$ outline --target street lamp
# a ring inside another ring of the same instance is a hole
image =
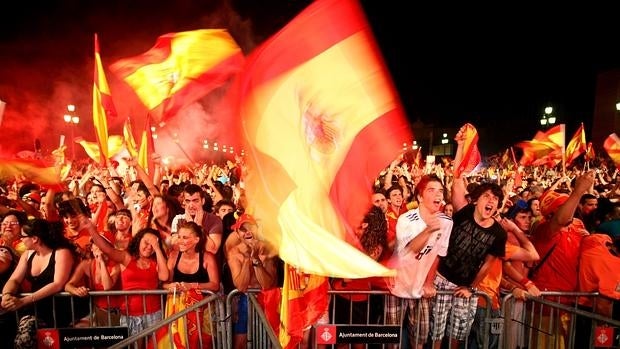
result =
[[[79,116],[73,114],[76,109],[74,104],[68,104],[67,107],[67,111],[68,113],[63,116],[65,123],[69,124],[70,129],[71,133],[71,156],[73,161],[75,161],[75,128],[77,124],[79,124],[80,120]]]
[[[555,124],[556,122],[556,118],[553,114],[552,116],[553,108],[550,106],[544,108],[544,113],[541,118],[540,121],[541,126],[551,126]]]

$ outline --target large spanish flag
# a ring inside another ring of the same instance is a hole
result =
[[[247,157],[248,171],[245,183],[250,212],[258,218],[265,238],[276,246],[282,259],[310,274],[335,277],[356,278],[393,273],[358,250],[353,231],[360,224],[364,214],[370,205],[371,187],[379,172],[402,152],[402,144],[412,138],[404,113],[359,4],[354,1],[321,0],[312,3],[282,29],[252,52],[240,77],[239,94],[242,129]]]
[[[93,85],[93,122],[95,129],[97,141],[99,149],[99,158],[94,160],[98,161],[104,166],[110,155],[107,147],[108,143],[108,135],[107,116],[116,116],[116,112],[102,64],[100,53],[98,38],[96,33],[94,37],[95,53],[94,84]]]
[[[244,58],[241,50],[227,31],[223,29],[205,29],[199,30],[165,34],[157,39],[156,43],[149,51],[137,56],[119,60],[109,67],[112,71],[132,87],[144,105],[151,111],[156,122],[164,121],[173,116],[182,108],[194,102],[216,88],[221,86],[242,68]]]

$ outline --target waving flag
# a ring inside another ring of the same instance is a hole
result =
[[[0,178],[5,180],[10,179],[16,176],[23,176],[32,181],[41,185],[59,185],[61,181],[59,170],[52,164],[35,159],[0,159]]]
[[[127,150],[132,157],[137,157],[138,155],[138,150],[135,139],[134,137],[130,118],[127,118],[124,123],[123,128],[123,133],[125,145],[127,149]]]
[[[459,167],[454,170],[454,177],[459,177],[463,173],[467,172],[468,173],[474,170],[481,162],[481,155],[478,149],[477,145],[478,139],[478,135],[477,131],[474,126],[468,123],[464,125],[465,138],[464,142],[463,155]]]
[[[295,268],[285,263],[284,283],[282,289],[282,300],[280,307],[280,311],[281,317],[279,333],[279,339],[283,349],[291,349],[296,348],[301,341],[303,336],[303,331],[309,326],[314,324],[327,312],[329,304],[328,289],[328,280],[326,277],[306,274]]]
[[[93,85],[93,123],[95,128],[99,152],[99,158],[94,159],[104,165],[110,155],[107,147],[108,143],[108,137],[107,116],[116,116],[116,111],[112,101],[111,94],[103,68],[100,53],[98,38],[96,33],[94,37],[95,55],[94,84]]]
[[[615,133],[611,133],[606,139],[603,146],[606,151],[615,164],[617,168],[620,168],[620,139]]]
[[[566,164],[570,164],[579,156],[586,151],[586,140],[583,122],[582,122],[570,141],[569,142],[566,148]]]
[[[245,182],[250,212],[261,220],[266,239],[278,248],[280,257],[286,262],[314,275],[354,278],[393,273],[358,250],[354,232],[370,204],[371,188],[376,175],[402,151],[402,144],[412,139],[404,113],[373,40],[371,31],[358,4],[352,1],[325,0],[312,3],[279,32],[252,52],[240,77],[238,94],[243,134],[246,144],[248,174]]]
[[[146,119],[145,126],[142,133],[141,138],[141,142],[140,147],[138,153],[138,162],[141,167],[151,176],[153,176],[154,166],[153,162],[151,160],[151,156],[154,152],[154,145],[151,128],[150,115],[148,115]]]
[[[538,131],[531,141],[525,141],[517,143],[516,146],[522,148],[523,154],[519,163],[522,165],[531,165],[535,160],[543,158],[553,153],[550,158],[555,158],[556,154],[560,154],[560,161],[564,150],[565,128],[564,123],[551,128],[546,132]]]
[[[584,158],[585,161],[591,161],[595,159],[596,157],[595,152],[593,147],[592,142],[588,142],[585,153]]]
[[[75,142],[80,144],[91,159],[97,161],[101,158],[100,147],[98,143],[89,142],[80,137],[76,137]],[[108,151],[108,156],[112,157],[119,153],[123,149],[124,143],[124,138],[120,136],[114,135],[108,138],[108,142],[106,148]]]
[[[157,123],[164,122],[175,115],[179,110],[206,95],[216,88],[221,86],[240,70],[243,63],[243,54],[234,40],[226,30],[220,29],[205,29],[201,30],[171,33],[159,37],[153,47],[142,55],[117,61],[109,68],[132,87],[144,105],[150,110],[156,119]]]

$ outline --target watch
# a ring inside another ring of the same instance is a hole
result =
[[[468,286],[469,291],[473,294],[477,292],[479,290],[475,287],[470,286],[469,288]]]

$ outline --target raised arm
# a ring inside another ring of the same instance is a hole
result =
[[[461,209],[468,204],[466,197],[467,192],[466,187],[463,176],[463,173],[459,172],[457,177],[456,175],[454,176],[451,194],[452,203],[456,212]],[[463,125],[454,138],[457,143],[457,150],[455,155],[454,166],[455,172],[459,168],[463,159],[463,149],[465,138],[465,129]]]

